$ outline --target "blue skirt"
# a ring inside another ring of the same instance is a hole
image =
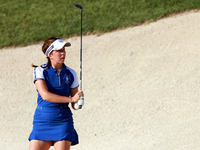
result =
[[[69,107],[68,106],[54,107],[47,107],[41,106],[43,107],[38,106],[35,112],[34,116],[33,125],[33,129],[29,137],[29,140],[33,140],[52,141],[56,141],[67,140],[72,142],[72,145],[74,145],[78,144],[78,136],[74,128],[74,125],[71,111]]]

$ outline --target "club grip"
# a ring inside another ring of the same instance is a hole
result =
[[[82,107],[84,104],[84,99],[83,101],[84,97],[82,96],[80,100],[74,104],[74,108],[77,110],[78,109],[82,109]]]

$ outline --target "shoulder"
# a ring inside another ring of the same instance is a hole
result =
[[[40,66],[39,66],[35,68],[34,69],[34,77],[35,79],[39,78],[43,78],[44,69],[45,70],[47,69],[42,67],[44,66],[42,65]]]
[[[66,66],[66,69],[70,71],[70,72],[73,76],[73,81],[71,85],[72,90],[73,88],[77,88],[79,86],[77,74],[76,74],[75,70],[72,69]]]
[[[42,65],[40,66],[39,66],[35,68],[34,67],[34,72],[42,72],[46,69],[42,67],[44,66]]]
[[[67,70],[69,70],[75,77],[76,75],[75,69],[74,71],[72,68],[71,68],[67,66],[65,66]]]

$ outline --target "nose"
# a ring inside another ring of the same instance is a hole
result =
[[[64,53],[65,55],[65,51],[61,51],[62,56]]]

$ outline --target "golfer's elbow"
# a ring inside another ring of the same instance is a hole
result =
[[[43,92],[41,95],[42,99],[46,101],[49,101],[50,99],[49,93],[47,92]]]

